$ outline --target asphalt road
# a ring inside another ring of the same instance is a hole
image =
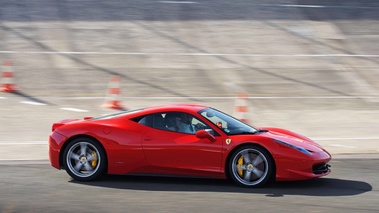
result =
[[[378,15],[379,7],[377,1],[264,1],[183,1],[77,1],[2,1],[0,9],[0,60],[13,60],[14,83],[19,89],[16,93],[0,93],[0,132],[2,144],[31,143],[45,141],[53,122],[61,119],[106,114],[112,110],[102,108],[106,94],[109,77],[116,74],[122,77],[120,100],[125,107],[130,109],[154,105],[181,102],[207,104],[233,115],[236,94],[243,93],[249,94],[247,118],[256,126],[273,126],[287,128],[313,138],[333,153],[378,153],[379,127],[379,69],[378,42]],[[22,134],[15,134],[22,129]]]
[[[184,211],[209,212],[251,211],[264,212],[290,211],[327,212],[373,212],[378,209],[377,155],[379,151],[379,48],[379,2],[375,0],[298,1],[294,0],[236,1],[221,0],[199,1],[118,0],[102,1],[81,0],[25,1],[0,0],[0,61],[13,60],[14,84],[19,88],[15,93],[0,93],[0,212],[64,212],[68,211],[163,212]],[[128,109],[178,102],[207,104],[233,115],[236,94],[247,93],[248,118],[254,126],[272,126],[290,129],[314,139],[337,157],[333,161],[333,172],[329,177],[309,182],[279,183],[264,189],[242,189],[218,180],[126,177],[109,177],[102,181],[89,184],[72,182],[64,172],[54,170],[47,164],[46,143],[53,122],[61,119],[100,115],[115,112],[103,107],[110,75],[122,76],[120,101]],[[362,153],[371,155],[364,155],[366,159],[353,158]]]
[[[305,212],[377,212],[379,207],[378,201],[379,195],[379,182],[377,178],[377,171],[379,171],[379,159],[335,159],[331,162],[333,171],[328,177],[308,181],[275,183],[264,188],[252,189],[239,187],[230,182],[224,180],[163,177],[131,176],[107,176],[99,181],[87,183],[73,181],[64,171],[55,170],[44,162],[6,162],[0,162],[0,212],[126,212],[241,212]]]

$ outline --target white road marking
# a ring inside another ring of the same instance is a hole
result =
[[[80,109],[76,108],[60,108],[60,109],[69,111],[80,112],[88,112],[89,110]]]
[[[38,106],[48,105],[43,103],[31,101],[22,101],[19,103],[34,105],[40,105]]]
[[[46,141],[0,141],[0,145],[47,145],[48,143],[47,139]]]
[[[316,99],[314,100],[321,99],[379,99],[379,96],[295,96],[291,97],[275,96],[252,96],[257,94],[251,94],[253,95],[246,98],[249,99],[254,99],[252,100],[261,99]],[[235,96],[176,96],[172,97],[166,96],[154,96],[156,97],[140,96],[128,97],[124,96],[119,98],[124,99],[147,99],[154,100],[177,99],[208,99],[219,100],[234,99],[237,97]],[[79,97],[43,97],[44,100],[93,100],[104,99],[104,96],[83,96]]]
[[[333,155],[333,159],[379,159],[379,154],[377,153],[351,153],[349,154],[335,154]],[[377,151],[379,151],[378,149]]]
[[[47,159],[0,159],[0,164],[5,165],[28,165],[45,164],[49,164],[49,160]]]
[[[379,7],[371,6],[373,7],[365,6],[346,6],[328,5],[301,5],[283,4],[258,4],[258,6],[275,7],[287,7],[304,8],[328,8],[345,9],[378,9]]]
[[[250,96],[246,98],[249,99],[367,99],[379,99],[379,96],[313,96],[315,97],[303,96],[286,97],[278,96],[264,96],[258,97],[254,96]],[[154,97],[146,97],[141,96],[137,97],[121,97],[119,98],[126,99],[190,99],[218,99],[222,100],[229,99],[234,99],[237,97],[235,96],[226,96],[222,97],[212,96],[189,96],[177,97],[179,96],[171,97],[164,97],[166,96],[158,97],[160,96]],[[104,97],[103,97],[97,96],[99,97],[44,97],[46,101],[48,99],[51,100],[89,100],[104,99]]]
[[[71,52],[65,51],[0,51],[0,53],[13,54],[50,54],[73,55],[146,55],[169,56],[228,56],[251,57],[352,57],[371,58],[375,58],[379,57],[379,55],[371,55],[367,54],[363,55],[359,54],[260,54],[238,53],[179,53],[181,52],[175,53],[153,52],[94,52],[77,52],[69,51]]]
[[[307,99],[311,100],[328,99],[343,99],[347,100],[362,99],[378,99],[379,101],[379,96],[315,96],[313,97],[303,96],[285,97],[279,96],[250,96],[246,99],[255,100],[263,100],[268,99],[266,100],[285,99]],[[236,96],[197,96],[167,97],[163,96],[159,97],[148,97],[139,96],[135,97],[120,97],[120,99],[129,100],[137,100],[141,99],[148,100],[164,100],[171,99],[173,100],[190,99],[225,100],[232,100],[236,99]],[[92,96],[94,97],[86,96],[80,97],[43,97],[44,100],[95,100],[104,99],[104,96]],[[38,102],[28,101],[20,101],[20,103],[26,104],[43,106],[48,104]],[[60,108],[63,110],[79,112],[88,112],[89,110],[80,109],[76,108]],[[0,97],[0,99],[6,99],[8,98]]]
[[[284,97],[278,96],[268,96],[264,97],[247,97],[247,99],[355,99],[372,98],[379,98],[379,96],[316,96],[312,97],[304,96]],[[231,96],[230,98],[232,98]],[[235,98],[234,96],[233,98]]]
[[[307,8],[323,8],[327,6],[317,5],[292,5],[280,4],[282,5],[278,5],[276,6],[283,7],[292,7]]]
[[[196,4],[199,2],[187,1],[159,1],[157,2],[162,3],[177,4]]]
[[[337,147],[344,148],[349,148],[353,149],[354,148],[358,148],[355,146],[349,146],[337,144],[329,144],[329,146]]]
[[[345,137],[347,138],[312,138],[312,140],[319,141],[323,141],[338,140],[379,140],[379,137],[349,137],[351,138]]]

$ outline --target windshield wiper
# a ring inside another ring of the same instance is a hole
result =
[[[269,130],[262,129],[258,129],[255,131],[240,131],[242,132],[229,133],[229,135],[233,135],[248,134],[255,134],[269,132]]]
[[[258,131],[254,132],[244,131],[243,132],[239,132],[230,134],[230,135],[234,135],[247,134],[256,134],[257,132]]]

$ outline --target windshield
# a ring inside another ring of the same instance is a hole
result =
[[[246,134],[254,134],[258,132],[257,129],[254,128],[244,123],[239,120],[219,111],[212,108],[207,108],[198,112],[199,114],[214,124],[220,129],[224,132],[229,135]]]

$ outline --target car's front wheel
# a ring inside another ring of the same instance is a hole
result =
[[[243,186],[252,187],[257,187],[261,186],[265,184],[272,179],[275,172],[275,166],[271,156],[266,150],[261,147],[254,145],[250,145],[241,147],[234,151],[228,163],[229,175],[233,181],[239,185]]]
[[[95,179],[105,173],[106,167],[106,157],[105,152],[103,148],[97,141],[90,138],[83,137],[75,139],[68,144],[65,149],[63,156],[63,165],[67,173],[74,179],[80,181],[91,181]]]

